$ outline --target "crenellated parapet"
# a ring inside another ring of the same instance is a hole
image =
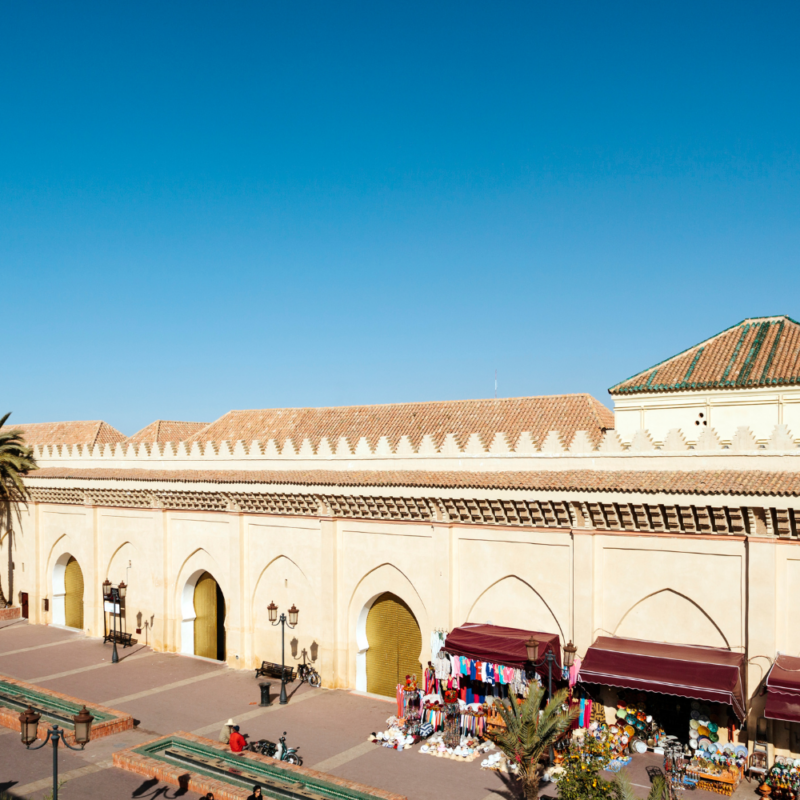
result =
[[[588,433],[579,429],[570,440],[554,429],[538,440],[525,430],[512,440],[503,431],[484,438],[478,432],[459,437],[451,433],[441,437],[439,446],[430,435],[423,436],[415,447],[408,435],[400,436],[393,448],[384,435],[372,446],[364,436],[354,443],[344,436],[332,440],[324,435],[314,447],[310,440],[225,441],[148,443],[126,442],[86,445],[37,445],[33,449],[40,466],[79,466],[83,468],[192,469],[351,469],[411,469],[498,470],[587,468],[587,460],[593,469],[618,469],[622,459],[625,469],[637,469],[637,462],[645,464],[647,469],[680,468],[683,461],[693,470],[707,464],[720,464],[720,468],[797,469],[793,456],[800,456],[800,443],[785,424],[776,425],[767,441],[758,442],[750,429],[740,426],[730,441],[723,441],[713,428],[704,428],[695,441],[689,443],[679,429],[672,429],[658,441],[648,430],[637,430],[624,442],[615,429],[607,429],[595,445]]]

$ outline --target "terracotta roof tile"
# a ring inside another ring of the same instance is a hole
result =
[[[341,487],[405,487],[542,490],[570,492],[606,492],[678,494],[689,495],[731,495],[800,496],[800,472],[773,472],[753,470],[685,471],[611,471],[590,470],[509,472],[361,471],[312,470],[306,471],[145,470],[137,469],[75,469],[67,467],[47,467],[25,477],[26,482],[57,478],[188,483],[307,485]]]
[[[126,437],[121,432],[102,421],[73,421],[69,422],[35,423],[15,425],[11,426],[23,430],[26,444],[30,445],[89,444],[112,444],[125,441]]]
[[[485,447],[490,446],[497,432],[504,432],[512,449],[522,431],[529,431],[535,442],[542,443],[550,430],[558,430],[568,444],[577,430],[585,430],[594,445],[599,443],[604,429],[615,427],[612,412],[589,394],[551,396],[413,403],[363,406],[250,410],[233,410],[192,436],[187,441],[267,441],[273,438],[280,449],[289,437],[298,450],[307,437],[316,451],[325,436],[334,450],[340,437],[344,436],[353,449],[364,436],[373,450],[382,436],[386,436],[393,451],[404,434],[408,436],[415,450],[424,436],[430,435],[438,449],[447,434],[454,433],[462,448],[472,433],[479,434]]]
[[[608,391],[613,395],[675,391],[796,385],[800,384],[800,324],[786,316],[748,319],[612,387]]]
[[[155,443],[178,442],[183,441],[200,431],[210,423],[203,422],[192,422],[178,421],[156,420],[130,437],[126,441],[141,443]]]

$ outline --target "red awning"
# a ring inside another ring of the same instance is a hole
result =
[[[744,674],[744,654],[710,647],[679,645],[610,637],[599,637],[588,650],[580,667],[579,680],[587,682],[685,697],[730,705],[741,722],[745,717]]]
[[[800,658],[783,655],[778,654],[766,680],[767,698],[764,716],[773,719],[800,723]]]
[[[541,661],[548,650],[552,651],[555,657],[554,668],[554,679],[561,671],[561,657],[560,640],[558,635],[485,624],[466,623],[450,632],[446,638],[445,649],[448,653],[482,661],[490,662],[521,669],[525,668],[527,661],[527,651],[524,643],[532,636],[539,641],[538,659]],[[545,664],[537,670],[543,675],[547,675],[547,669]]]

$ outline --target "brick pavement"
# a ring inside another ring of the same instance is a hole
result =
[[[368,733],[385,728],[385,721],[393,712],[393,703],[344,691],[314,690],[307,686],[290,686],[290,704],[260,709],[258,685],[251,671],[238,671],[213,662],[173,654],[155,653],[141,646],[120,650],[121,662],[111,665],[111,646],[77,633],[55,628],[16,622],[0,625],[0,673],[35,683],[37,678],[72,672],[41,684],[47,688],[133,714],[137,728],[92,743],[80,754],[59,749],[61,775],[94,765],[96,771],[83,771],[63,785],[60,800],[126,800],[176,796],[175,789],[108,766],[114,751],[184,729],[213,739],[228,716],[242,721],[242,728],[252,737],[277,739],[285,730],[290,746],[298,746],[308,768],[323,765],[328,774],[408,796],[409,800],[440,800],[444,795],[459,800],[516,800],[518,794],[498,775],[480,769],[479,762],[461,763],[421,755],[414,751],[394,752],[381,747],[363,748]],[[15,734],[5,734],[0,728],[0,789],[33,786],[51,776],[52,755],[49,746],[37,752],[26,752]],[[645,767],[654,756],[635,758],[631,776],[642,796],[647,796]],[[752,787],[740,788],[741,800],[755,798]],[[40,799],[49,789],[33,789],[29,796]],[[697,800],[711,800],[709,793],[695,792]],[[190,792],[179,795],[187,800],[199,800],[197,795]],[[543,793],[553,795],[552,787]]]

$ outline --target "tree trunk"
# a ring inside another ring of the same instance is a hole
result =
[[[8,596],[6,599],[6,605],[9,606],[13,605],[13,542],[12,519],[11,504],[6,502],[4,510],[6,521],[8,557]]]
[[[538,771],[527,775],[522,780],[523,793],[525,800],[538,800],[540,780],[540,775]]]

